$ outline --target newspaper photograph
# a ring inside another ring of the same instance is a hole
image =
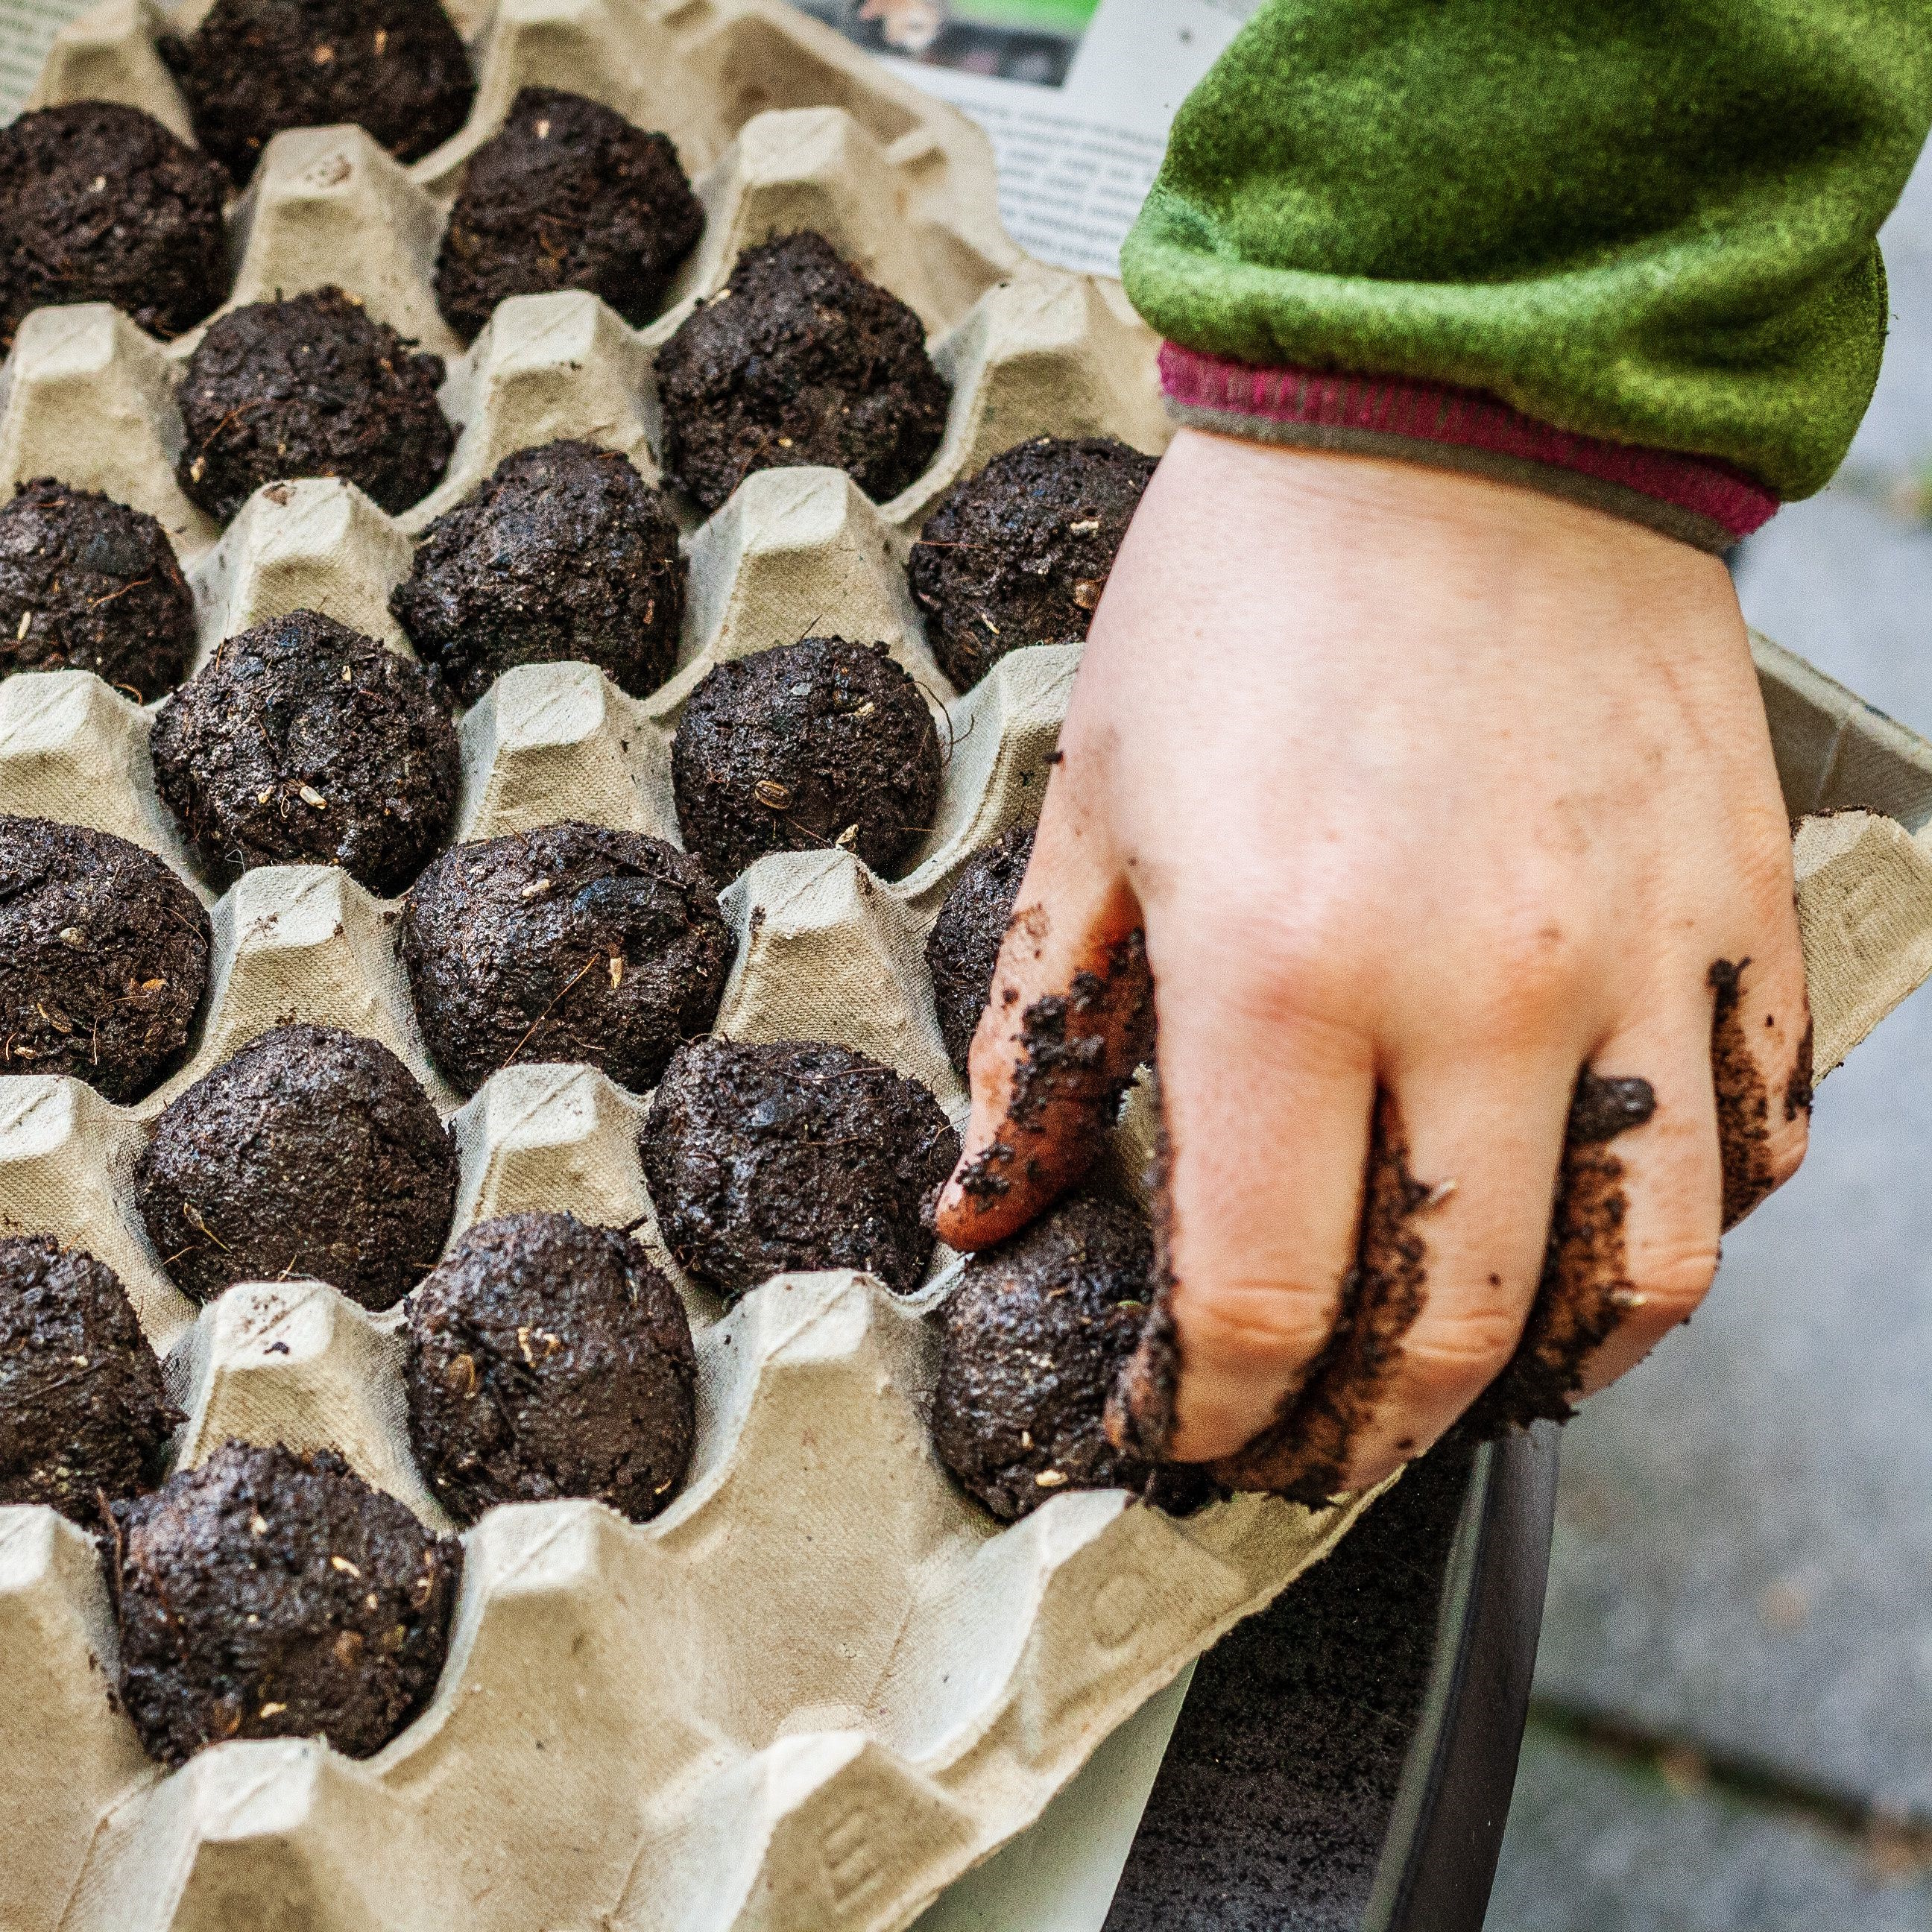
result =
[[[1042,259],[1082,272],[1117,274],[1119,248],[1156,172],[1171,122],[1182,100],[1237,32],[1257,0],[805,0],[806,10],[884,58],[907,78],[975,119],[992,140],[999,164],[1001,217],[1016,240]]]

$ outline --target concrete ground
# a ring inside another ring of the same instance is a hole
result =
[[[1932,989],[1921,989],[1820,1090],[1805,1170],[1731,1238],[1712,1301],[1636,1376],[1591,1404],[1566,1434],[1558,1521],[1532,1718],[1488,1924],[1492,1932],[1875,1932],[1932,1924]],[[1739,592],[1749,620],[1914,728],[1932,736],[1932,523],[1913,520],[1900,502],[1912,477],[1932,481],[1932,162],[1926,162],[1885,233],[1894,321],[1879,394],[1844,475],[1822,496],[1782,512],[1738,560]]]

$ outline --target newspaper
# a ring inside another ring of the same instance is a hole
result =
[[[0,123],[14,118],[31,93],[46,53],[59,27],[83,10],[91,0],[0,0]]]
[[[1181,101],[1232,38],[1259,0],[802,0],[806,9],[880,55],[909,80],[958,107],[985,129],[998,158],[1001,216],[1016,241],[1045,260],[1085,272],[1117,274],[1119,248],[1157,170],[1170,124]]]

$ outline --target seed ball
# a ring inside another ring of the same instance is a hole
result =
[[[937,1015],[950,1059],[956,1072],[966,1076],[971,1041],[990,995],[999,954],[1032,850],[1034,828],[1022,824],[974,854],[961,868],[929,934],[924,953],[933,986]]]
[[[512,454],[467,500],[432,523],[416,550],[409,578],[392,592],[389,607],[421,656],[436,666],[460,702],[475,704],[501,673],[518,664],[569,660],[595,664],[632,696],[649,696],[675,669],[684,605],[686,572],[676,520],[663,494],[650,486],[626,456],[579,441],[562,440]]]
[[[396,1736],[427,1705],[443,1666],[463,1553],[459,1544],[430,1534],[401,1503],[364,1483],[332,1450],[300,1455],[280,1444],[260,1448],[230,1440],[197,1468],[178,1472],[155,1494],[115,1505],[113,1547],[121,1703],[149,1754],[172,1768],[204,1748],[232,1738],[320,1736],[347,1756],[368,1757]]]
[[[1010,448],[947,491],[928,518],[908,560],[913,595],[927,614],[927,639],[946,674],[962,690],[976,684],[999,659],[1018,646],[1084,640],[1123,538],[1156,466],[1155,460],[1108,437],[1060,439],[1042,436]]]
[[[251,304],[230,311],[212,323],[191,355],[178,397],[184,435],[176,477],[188,499],[219,522],[232,518],[257,488],[282,478],[340,477],[355,484],[385,511],[396,514],[424,496],[443,475],[454,436],[436,399],[445,371],[440,356],[414,352],[393,328],[370,317],[360,300],[332,286],[287,298]]]
[[[663,414],[664,473],[708,512],[718,508],[748,473],[772,466],[821,465],[845,470],[874,501],[884,502],[909,486],[930,464],[944,436],[951,391],[926,352],[923,327],[914,311],[845,263],[822,235],[804,230],[748,250],[739,256],[726,287],[692,312],[660,352],[655,368]]]
[[[0,512],[0,674],[73,670],[91,672],[143,704],[161,695],[186,676],[196,639],[194,598],[166,532],[155,518],[100,495],[41,476],[22,483]]]
[[[885,652],[833,638],[813,638],[716,665],[693,692],[673,741],[673,779],[680,827],[686,843],[722,882],[766,853],[794,850],[847,849],[886,878],[933,824],[943,768],[937,728],[917,686]]]
[[[196,1301],[207,1302],[237,1282],[317,1277],[369,1310],[389,1308],[433,1266],[451,1228],[458,1174],[456,1153],[428,1096],[400,1060],[382,1044],[330,1028],[297,1024],[266,1032],[199,1080],[164,1109],[136,1166],[136,1196],[148,1233],[172,1280]]]
[[[958,1139],[928,1091],[878,1062],[842,1046],[796,1041],[742,1046],[712,1037],[680,1048],[655,1094],[639,1144],[661,1234],[682,1267],[728,1298],[782,1272],[849,1268],[870,1271],[896,1293],[910,1293],[924,1277],[935,1243],[921,1219],[924,1199],[949,1174],[958,1156]]]
[[[668,136],[640,130],[610,109],[576,93],[527,86],[518,92],[502,129],[470,158],[439,251],[435,279],[438,306],[453,330],[467,341],[483,328],[498,303],[511,296],[572,289],[593,292],[634,326],[644,326],[658,314],[676,272],[699,241],[705,218]]]
[[[520,1214],[472,1227],[410,1298],[406,1378],[412,1442],[430,1485],[452,1516],[467,1524],[496,1504],[588,1496],[640,1522],[665,1508],[685,1476],[694,1438],[696,1362],[688,1318],[674,1289],[623,1230],[586,1226],[566,1214]]]
[[[159,856],[106,832],[38,819],[0,815],[0,1073],[67,1075],[86,1082],[110,1100],[124,1104],[142,1097],[181,1062],[207,988],[212,936],[208,915],[190,889]]]
[[[272,136],[285,130],[356,123],[401,161],[414,161],[455,134],[465,121],[475,91],[466,56],[454,23],[435,0],[217,0],[190,35],[162,34],[158,49],[185,97],[199,140],[245,183]]]
[[[1010,1240],[970,1258],[959,1286],[938,1314],[943,1340],[933,1400],[932,1437],[941,1460],[963,1486],[1002,1521],[1015,1521],[1065,1490],[1125,1487],[1182,1514],[1206,1499],[1212,1487],[1197,1470],[1155,1468],[1114,1449],[1104,1433],[1105,1408],[1118,1373],[1138,1345],[1150,1296],[1153,1238],[1144,1216],[1123,1204],[1076,1196]]]
[[[664,842],[641,835],[568,821],[455,848],[430,865],[405,902],[398,945],[430,1055],[454,1083],[468,1092],[509,1063],[588,1063],[639,1093],[654,1087],[677,1044],[709,1029],[716,1016],[736,946],[702,866]]]
[[[169,1438],[184,1418],[168,1397],[159,1364],[140,1328],[118,1276],[104,1262],[44,1236],[0,1238],[0,1504],[46,1504],[87,1527],[99,1527],[100,1501],[128,1498],[157,1480]]]
[[[224,203],[230,184],[223,168],[138,108],[92,99],[24,113],[0,131],[0,349],[10,345],[24,316],[34,308],[101,302],[113,304],[152,334],[170,338],[202,321],[223,299],[229,282]]]
[[[224,886],[244,871],[266,865],[337,864],[379,896],[403,891],[447,838],[454,820],[460,776],[458,741],[441,693],[422,666],[314,611],[296,611],[228,639],[196,676],[176,692],[158,715],[150,740],[157,788],[206,873]]]

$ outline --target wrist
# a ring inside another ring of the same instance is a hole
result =
[[[1378,458],[1479,475],[1582,503],[1713,553],[1724,551],[1766,521],[1778,506],[1774,495],[1730,466],[1700,456],[1623,444],[1570,432],[1526,416],[1496,397],[1444,384],[1288,368],[1262,368],[1168,344],[1162,348],[1160,372],[1170,412],[1185,426],[1280,446]]]

